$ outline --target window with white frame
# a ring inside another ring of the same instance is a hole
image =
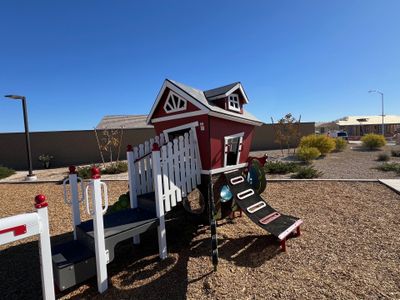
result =
[[[167,113],[179,112],[180,111],[186,110],[187,102],[187,101],[182,98],[174,93],[172,92],[170,92],[164,105],[164,111]]]
[[[240,156],[242,149],[243,138],[244,132],[229,136],[224,137],[224,142],[225,140],[224,147],[224,167],[228,166],[235,165],[239,164],[240,160]]]
[[[241,111],[240,108],[239,96],[236,94],[232,94],[228,96],[228,108],[231,110],[239,112]]]

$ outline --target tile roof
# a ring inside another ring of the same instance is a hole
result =
[[[125,129],[132,128],[153,128],[153,126],[146,123],[147,115],[107,115],[109,116],[104,116],[97,126],[96,125],[96,129],[114,129],[127,128]]]

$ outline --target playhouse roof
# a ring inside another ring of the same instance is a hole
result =
[[[251,114],[243,109],[243,113],[241,114],[229,111],[215,105],[214,100],[224,97],[236,90],[240,88],[247,104],[249,102],[240,82],[236,82],[231,84],[205,91],[200,90],[175,81],[166,79],[157,99],[154,104],[147,120],[148,124],[151,124],[151,119],[155,109],[165,88],[168,87],[176,92],[181,93],[183,92],[199,104],[200,104],[200,108],[210,115],[234,120],[240,122],[249,123],[260,126],[263,122],[261,121]]]

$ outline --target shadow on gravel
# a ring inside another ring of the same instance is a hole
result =
[[[78,287],[57,294],[57,298],[66,296],[71,299],[94,298],[120,299],[124,298],[153,299],[186,299],[188,284],[203,279],[212,273],[211,259],[205,261],[204,269],[199,271],[200,277],[188,280],[188,267],[189,259],[195,257],[210,257],[211,247],[211,242],[208,236],[198,240],[193,240],[197,235],[208,233],[208,226],[203,226],[191,223],[186,219],[179,219],[167,224],[167,233],[169,257],[163,261],[159,261],[158,254],[157,234],[155,230],[147,232],[141,236],[141,245],[135,247],[129,240],[120,243],[116,248],[114,261],[108,265],[108,276],[118,283],[118,288],[109,283],[109,289],[102,295],[98,295],[96,277],[86,282],[87,288],[80,293],[73,296],[68,294]],[[0,289],[4,298],[17,299],[42,299],[39,259],[38,242],[34,241],[9,248],[0,252],[0,274],[6,274],[6,280],[0,280]],[[280,253],[279,244],[274,237],[267,235],[252,235],[239,238],[229,238],[219,236],[219,257],[240,266],[249,267],[256,267]],[[52,245],[71,239],[73,235],[69,233],[52,237]],[[138,287],[132,287],[132,283],[137,283]]]

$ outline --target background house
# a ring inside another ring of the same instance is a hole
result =
[[[380,134],[382,126],[382,116],[348,116],[341,119],[336,122],[340,130],[346,130],[349,136],[357,137],[362,136],[369,133],[373,133]],[[385,132],[385,136],[393,136],[396,132],[400,130],[400,115],[384,115]]]

